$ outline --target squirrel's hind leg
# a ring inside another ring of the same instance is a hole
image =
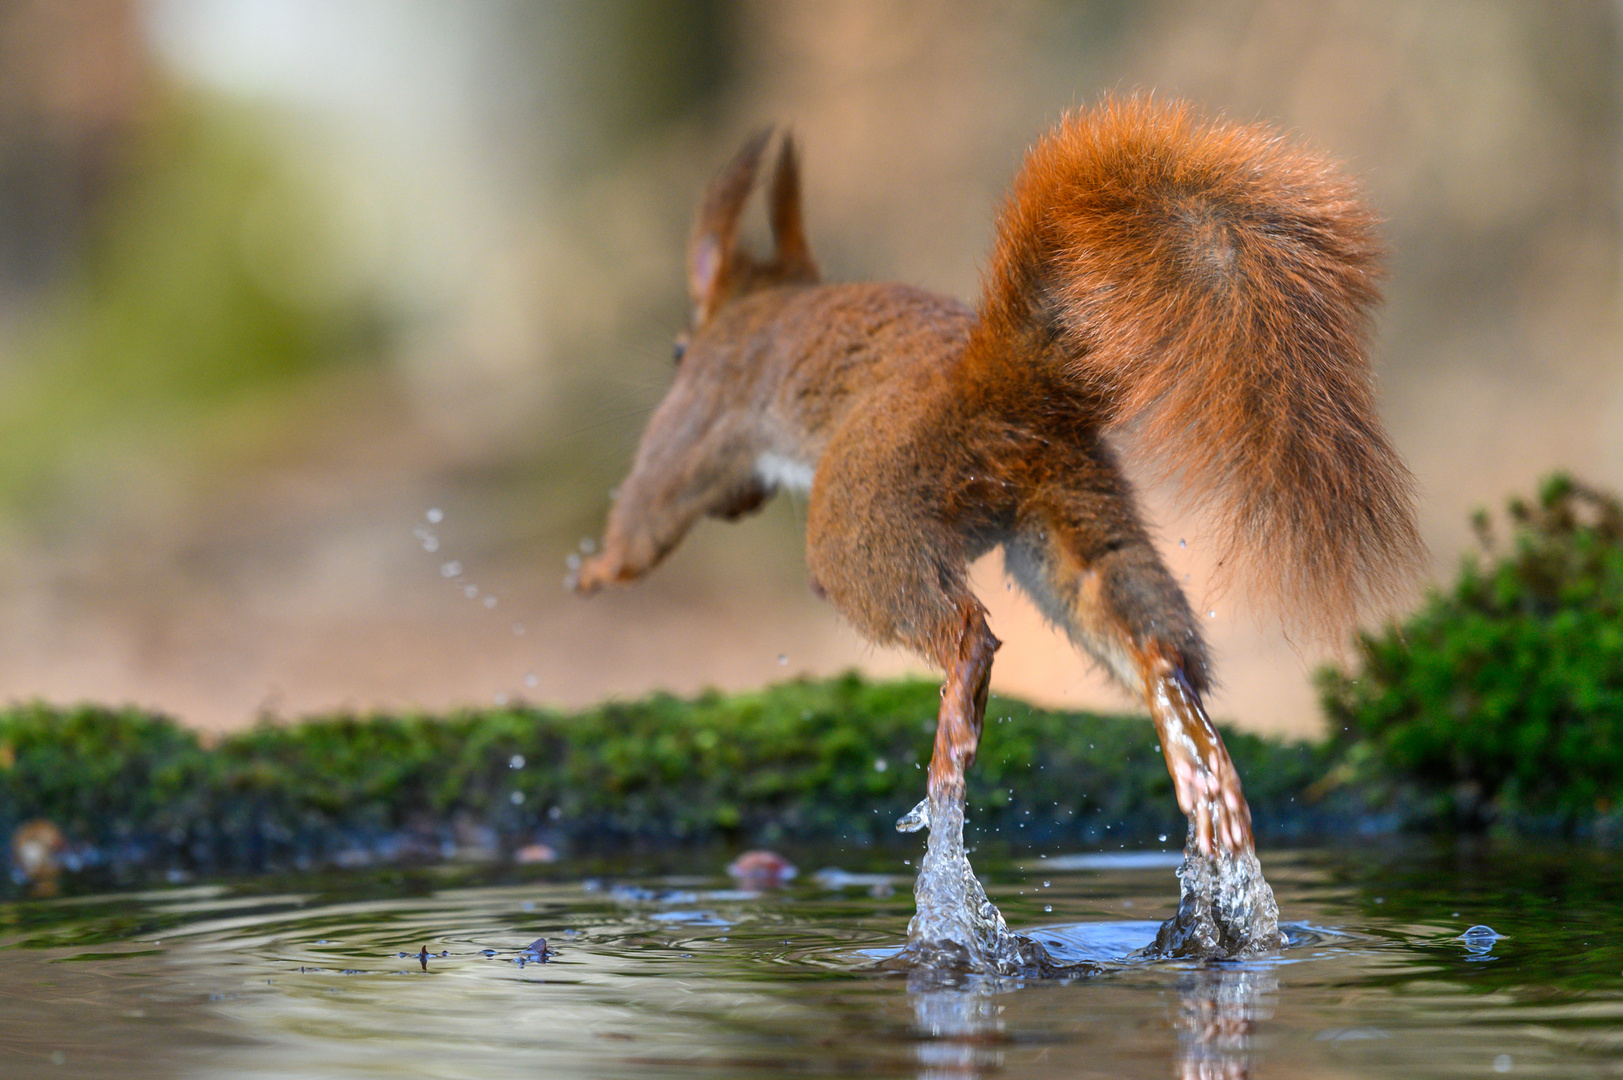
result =
[[[1015,532],[1004,542],[1006,567],[1052,622],[1064,629],[1074,644],[1100,662],[1126,689],[1143,694],[1156,727],[1181,810],[1189,817],[1202,855],[1221,849],[1236,853],[1253,850],[1250,817],[1237,772],[1201,702],[1200,693],[1210,685],[1205,648],[1189,605],[1137,522],[1125,487],[1114,491],[1083,494],[1060,489],[1032,502]]]
[[[970,596],[959,603],[958,628],[953,641],[940,643],[956,653],[944,665],[946,673],[933,750],[928,772],[928,788],[933,803],[944,799],[963,800],[964,772],[974,760],[983,726],[993,656],[1000,643],[986,625],[984,608]]]
[[[807,558],[815,586],[864,637],[877,644],[905,646],[945,674],[928,782],[932,801],[963,798],[964,770],[973,763],[982,729],[993,656],[1000,644],[988,627],[985,609],[968,588],[964,537],[938,520],[936,506],[923,502],[931,490],[894,474],[908,461],[905,454],[883,452],[887,445],[872,439],[849,439],[833,444],[819,466],[807,512]]]
[[[820,559],[835,543],[817,543],[818,534],[813,530],[809,554],[816,585],[860,632],[876,643],[903,645],[936,666],[945,676],[928,779],[931,803],[963,800],[965,770],[973,763],[982,731],[994,654],[1001,644],[987,626],[986,611],[957,573],[911,573],[930,561],[929,552],[908,551],[894,563]],[[883,598],[892,593],[905,596],[908,601],[892,603]],[[891,617],[895,611],[906,612],[902,620]]]

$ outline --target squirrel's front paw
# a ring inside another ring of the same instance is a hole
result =
[[[611,560],[607,552],[587,560],[568,574],[565,579],[565,587],[583,596],[590,596],[621,577],[618,560]]]

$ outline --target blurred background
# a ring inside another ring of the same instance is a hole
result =
[[[652,691],[752,687],[802,673],[922,671],[909,657],[867,647],[807,590],[802,504],[784,497],[741,525],[707,522],[641,587],[584,601],[562,591],[566,557],[599,532],[609,496],[670,376],[670,339],[685,317],[681,250],[699,190],[749,131],[768,121],[792,125],[803,151],[809,232],[828,277],[897,279],[972,299],[999,199],[1027,144],[1063,112],[1112,89],[1189,97],[1211,111],[1277,123],[1348,163],[1386,220],[1393,265],[1376,348],[1384,415],[1419,481],[1434,575],[1448,576],[1471,543],[1467,516],[1561,466],[1602,486],[1623,487],[1623,2],[1567,0],[1538,4],[1339,0],[915,0],[617,0],[557,5],[501,0],[8,0],[0,5],[0,700],[137,702],[210,729],[328,710],[475,705],[518,699],[565,705]],[[1210,625],[1224,684],[1212,711],[1253,729],[1311,733],[1319,723],[1308,675],[1327,654],[1286,640],[1233,597],[1207,591],[1201,528],[1149,492],[1161,539]],[[993,687],[1045,703],[1131,708],[1003,585],[997,556],[975,569],[1003,647]]]

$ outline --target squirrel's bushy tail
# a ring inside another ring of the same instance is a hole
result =
[[[1370,309],[1377,302],[1380,252],[1372,215],[1327,159],[1288,144],[1267,128],[1206,121],[1186,107],[1136,99],[1111,100],[1066,119],[1031,149],[1005,207],[970,354],[998,363],[1036,350],[1062,366],[1098,402],[1107,428],[1131,432],[1132,445],[1164,477],[1176,478],[1195,503],[1214,512],[1224,542],[1222,573],[1237,576],[1252,594],[1275,601],[1287,624],[1329,632],[1404,585],[1424,554],[1413,519],[1413,480],[1389,444],[1374,409],[1366,352]]]

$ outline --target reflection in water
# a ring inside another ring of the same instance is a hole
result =
[[[1217,965],[1190,970],[1178,983],[1180,1006],[1174,1022],[1178,1030],[1175,1076],[1182,1080],[1243,1080],[1252,1074],[1252,1040],[1255,1020],[1272,1017],[1271,1000],[1279,988],[1273,969]]]
[[[1178,1008],[1171,1018],[1172,1076],[1180,1080],[1244,1080],[1252,1075],[1255,1023],[1271,1018],[1279,984],[1273,968],[1219,963],[1187,970],[1177,978]],[[919,1080],[988,1076],[1003,1068],[1009,1038],[1000,997],[1015,992],[1031,992],[1034,988],[1025,981],[974,976],[955,986],[944,982],[940,973],[917,968],[909,977],[908,992],[918,1038],[914,1046]],[[1118,975],[1139,965],[1125,962],[1115,966]],[[1072,936],[1085,936],[1093,927],[1073,927]],[[1106,972],[1110,969],[1094,966],[1093,972]],[[1094,924],[1108,933],[1108,924]]]
[[[1003,1065],[1002,1039],[1004,1030],[996,983],[982,979],[961,987],[944,986],[921,970],[909,978],[909,996],[919,1037],[914,1048],[919,1066],[919,1080],[983,1076]]]
[[[1052,979],[890,965],[911,899],[873,894],[869,874],[832,872],[768,894],[742,893],[721,877],[629,878],[625,885],[483,876],[485,871],[351,874],[95,897],[0,903],[0,1075],[9,1080],[107,1076],[127,1080],[303,1080],[313,1074],[347,1080],[430,1070],[447,1080],[543,1075],[598,1080],[757,1080],[760,1076],[845,1075],[1033,1080],[1343,1076],[1387,1080],[1446,1075],[1542,1075],[1615,1080],[1623,1032],[1622,868],[1613,857],[1565,849],[1471,864],[1365,851],[1271,856],[1280,903],[1293,917],[1281,958],[1206,963],[1141,958],[1166,912],[1167,855],[1038,859],[1034,875],[982,854],[1001,886],[993,892],[1014,930],[1039,943],[1062,974]],[[1544,898],[1527,883],[1558,880],[1563,900]]]

